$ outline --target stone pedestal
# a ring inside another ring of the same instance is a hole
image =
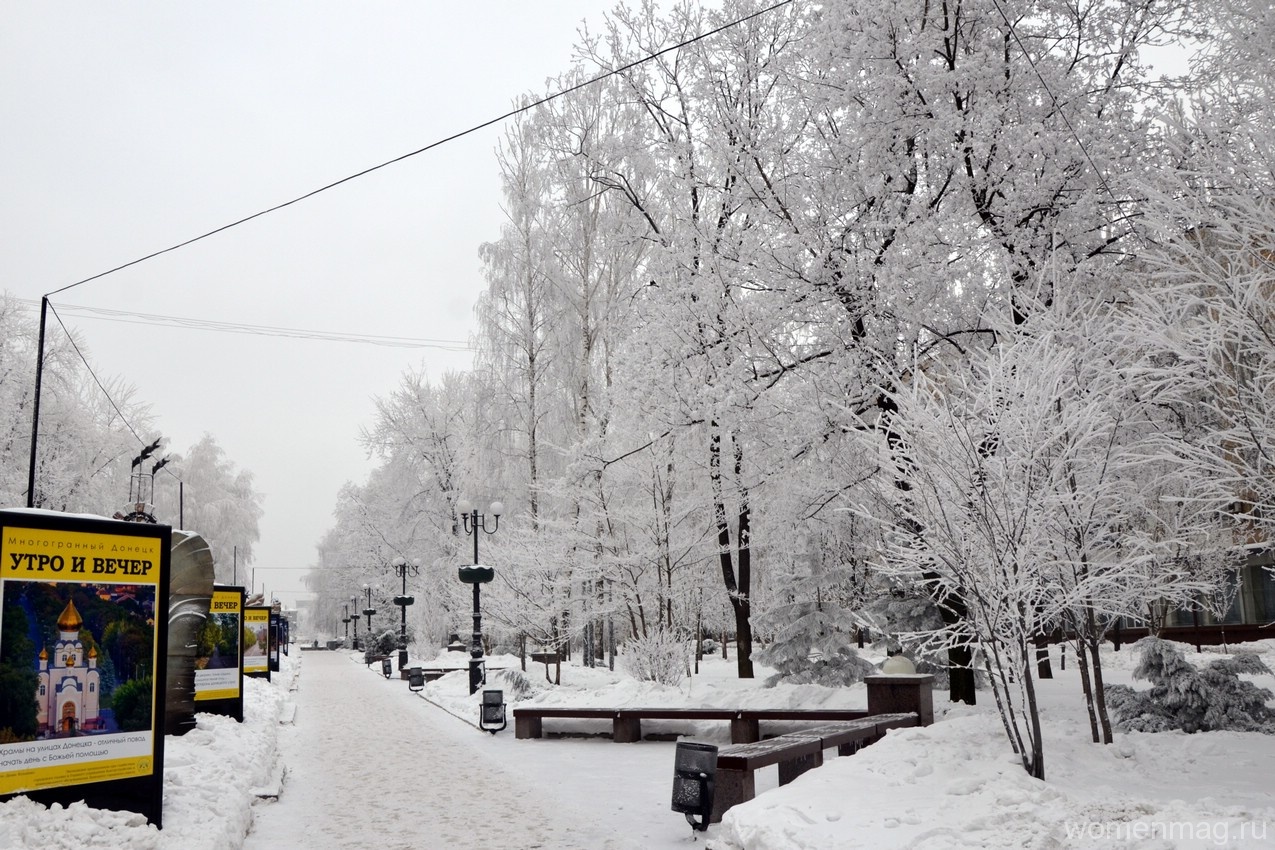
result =
[[[919,717],[920,725],[927,726],[933,723],[933,710],[932,687],[934,678],[932,674],[883,674],[866,676],[868,711],[870,715],[915,712]]]

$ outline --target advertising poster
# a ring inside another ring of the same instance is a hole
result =
[[[268,631],[269,639],[269,669],[273,672],[279,672],[279,648],[281,636],[280,615],[278,611],[271,609],[269,616],[269,627]]]
[[[208,616],[198,636],[195,660],[195,702],[197,711],[231,716],[243,722],[243,627],[244,589],[240,587],[216,586],[213,592]]]
[[[0,706],[0,799],[22,793],[44,804],[84,801],[91,806],[138,811],[159,826],[162,813],[164,655],[168,618],[169,527],[39,511],[0,511]]]
[[[243,675],[270,678],[269,651],[270,653],[269,626],[270,608],[265,606],[245,606],[243,618]]]

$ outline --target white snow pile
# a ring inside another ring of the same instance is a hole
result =
[[[892,730],[885,739],[850,758],[828,760],[823,767],[727,812],[722,824],[710,831],[709,850],[835,849],[1046,848],[1275,848],[1275,736],[1251,732],[1116,734],[1114,745],[1093,744],[1075,667],[1060,672],[1054,654],[1055,679],[1038,681],[1045,735],[1045,783],[1029,778],[1010,748],[993,705],[949,708],[942,720],[929,728]],[[1135,651],[1104,652],[1106,681],[1145,689],[1149,684],[1132,679]],[[1187,659],[1199,667],[1220,656],[1217,647],[1200,655],[1181,645]],[[1275,641],[1244,645],[1257,650],[1268,663],[1275,655]],[[1275,687],[1275,676],[1246,677],[1267,689]],[[936,709],[949,705],[936,693]]]
[[[253,801],[276,780],[282,767],[277,763],[279,718],[287,702],[291,678],[297,668],[284,658],[284,673],[276,674],[273,682],[252,678],[245,678],[244,723],[220,715],[196,714],[197,726],[182,736],[165,738],[164,765],[163,830],[159,830],[139,814],[91,809],[82,803],[47,808],[21,796],[0,805],[0,849],[23,848],[53,850],[237,850],[251,827]]]

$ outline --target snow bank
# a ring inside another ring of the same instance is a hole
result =
[[[138,814],[91,809],[82,803],[47,808],[21,796],[0,805],[0,848],[21,850],[233,850],[240,848],[252,822],[253,790],[269,784],[278,769],[278,730],[280,714],[288,700],[287,682],[297,673],[296,663],[284,658],[274,683],[252,678],[245,679],[245,722],[217,715],[197,714],[197,725],[184,736],[165,738],[163,830],[157,829]]]
[[[948,708],[942,720],[929,728],[892,730],[885,739],[850,758],[828,760],[823,767],[728,811],[722,823],[710,831],[709,850],[865,850],[967,848],[1138,848],[1161,850],[1214,847],[1275,848],[1275,807],[1270,766],[1275,763],[1275,736],[1236,732],[1118,734],[1113,745],[1093,744],[1075,669],[1060,672],[1055,649],[1055,679],[1039,682],[1045,742],[1046,781],[1031,780],[1010,748],[993,705],[952,708],[937,694],[936,708]],[[1103,654],[1108,680],[1146,687],[1130,678],[1137,657],[1127,650]],[[1246,644],[1271,660],[1275,644]],[[1198,665],[1219,654],[1186,652],[1188,659]],[[1266,688],[1275,684],[1268,675],[1254,681]]]

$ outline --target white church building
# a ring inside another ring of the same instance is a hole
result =
[[[72,601],[68,602],[57,622],[59,636],[50,653],[48,646],[41,649],[39,660],[37,702],[40,734],[71,734],[99,727],[100,673],[97,667],[97,651],[91,647],[86,654],[79,636],[83,621]]]

